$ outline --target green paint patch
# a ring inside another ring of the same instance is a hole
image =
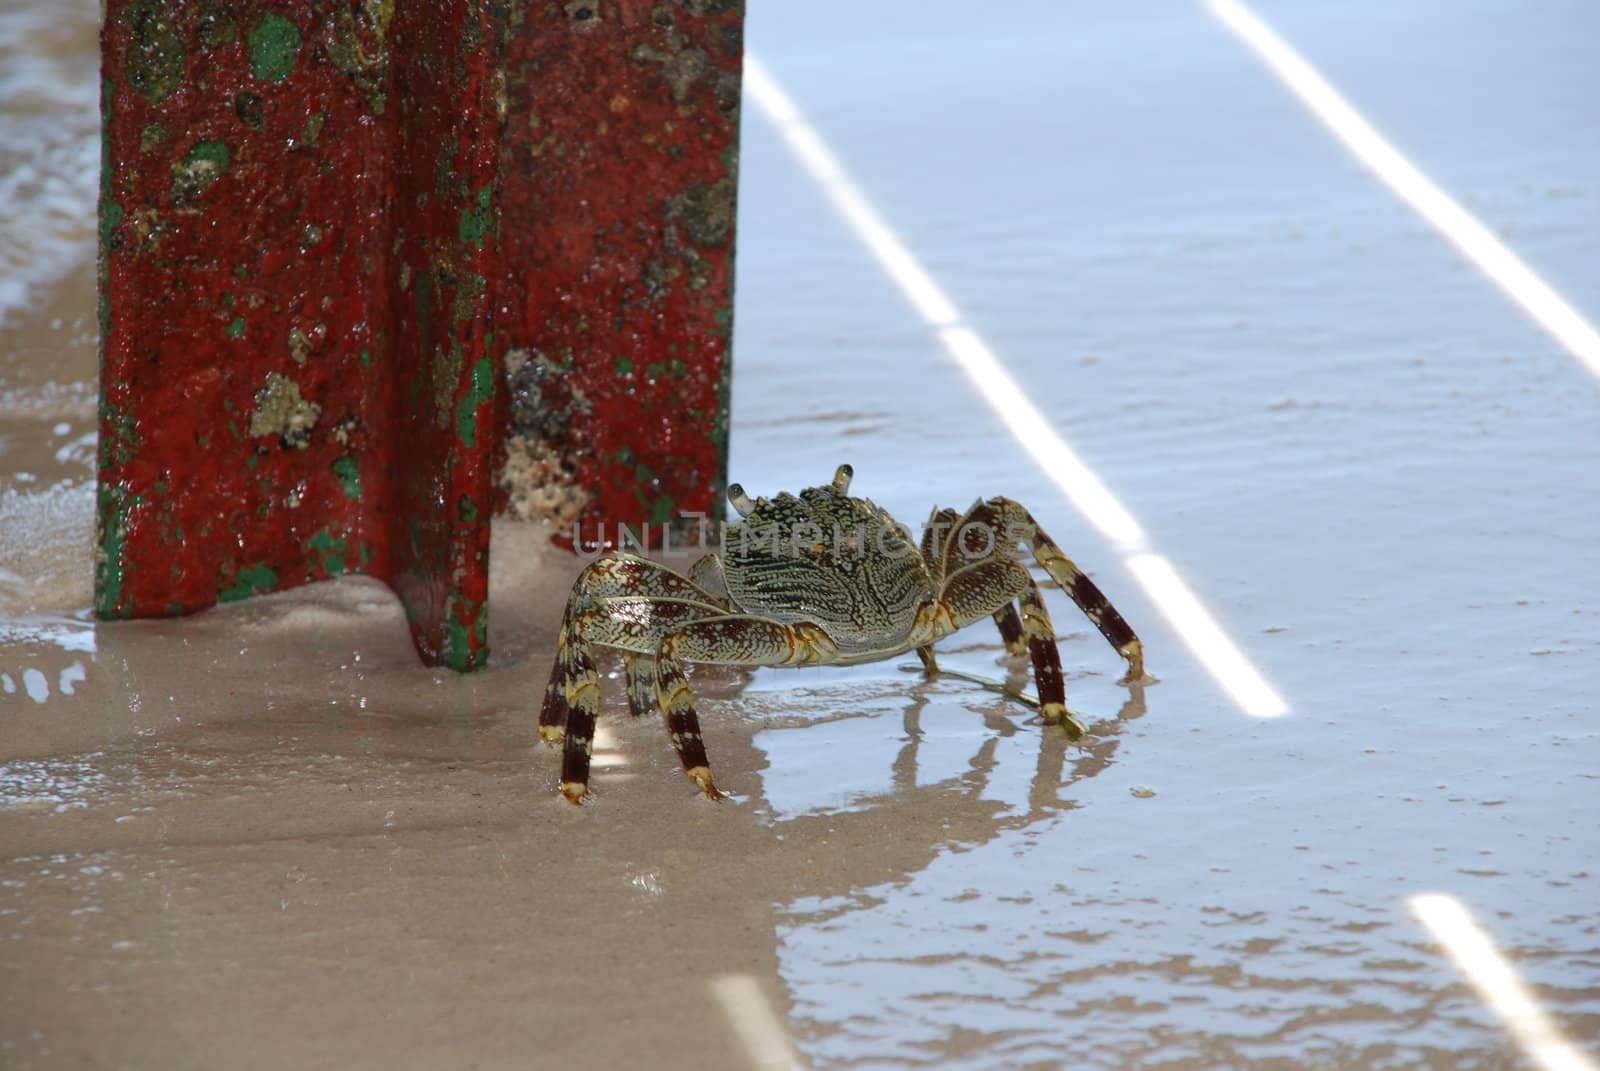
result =
[[[447,665],[458,670],[462,668],[470,658],[471,652],[470,640],[468,630],[453,614],[447,624],[446,649],[444,653],[444,660]]]
[[[722,369],[717,384],[717,408],[708,438],[718,449],[722,481],[726,479],[730,393],[729,374],[725,355]],[[719,494],[716,509],[721,509],[721,499]]]
[[[487,655],[487,613],[473,601],[460,596],[452,598],[446,625],[445,649],[441,654],[443,663],[453,669],[464,672],[482,665]],[[463,608],[468,612],[477,611],[470,629],[460,619]]]
[[[169,136],[168,128],[159,123],[153,123],[146,126],[141,132],[139,148],[141,152],[148,152],[165,142]]]
[[[125,545],[129,514],[139,498],[130,495],[124,487],[108,482],[102,482],[98,490],[97,513],[98,537],[96,549],[95,577],[96,613],[103,618],[118,618],[131,616],[122,605],[126,569]]]
[[[632,360],[626,357],[618,357],[614,360],[614,370],[616,375],[624,377],[631,375],[634,366]]]
[[[240,317],[234,319],[225,330],[225,335],[230,339],[237,339],[244,335],[245,331],[245,323],[244,318]]]
[[[192,199],[202,193],[225,174],[231,163],[231,153],[226,143],[221,141],[206,141],[195,144],[182,159],[172,164],[171,171],[175,196],[185,200]]]
[[[687,364],[681,359],[674,358],[664,362],[650,363],[645,370],[645,375],[648,380],[652,381],[663,378],[681,378],[687,374],[688,368]]]
[[[102,249],[110,252],[110,244],[114,231],[121,223],[124,215],[124,211],[121,205],[109,196],[109,181],[107,185],[107,195],[102,199],[100,215],[100,239]]]
[[[115,406],[106,397],[103,385],[99,415],[100,434],[99,457],[101,467],[119,467],[127,464],[133,460],[141,444],[136,422],[132,414]]]
[[[463,212],[459,227],[459,239],[463,244],[482,249],[486,240],[491,233],[493,225],[492,194],[490,187],[486,186],[479,190],[474,204],[470,204]]]
[[[350,500],[361,500],[362,490],[359,459],[353,455],[344,455],[332,462],[331,469],[339,480],[346,498]]]
[[[359,359],[364,370],[370,368],[372,361],[372,355],[370,350],[363,348],[359,354]]]
[[[333,536],[325,527],[316,533],[309,541],[309,546],[321,555],[321,563],[326,573],[331,576],[341,574],[347,571],[347,562],[349,555],[348,539]]]
[[[251,66],[256,78],[282,83],[293,70],[301,44],[301,33],[292,21],[275,14],[268,14],[259,19],[248,32],[247,41]]]
[[[251,596],[272,591],[278,586],[278,578],[277,573],[263,562],[237,573],[232,584],[219,592],[219,601],[224,602],[238,601]]]
[[[470,385],[457,407],[456,420],[458,439],[469,449],[475,448],[476,439],[478,408],[493,398],[494,380],[493,363],[489,357],[483,356],[474,364],[470,374]]]

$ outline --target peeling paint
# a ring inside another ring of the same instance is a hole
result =
[[[494,388],[494,369],[492,360],[486,356],[480,358],[472,367],[470,385],[457,407],[456,418],[457,436],[469,450],[476,447],[479,407],[492,400]]]
[[[226,173],[231,162],[231,153],[227,144],[220,141],[206,141],[195,144],[181,160],[174,163],[171,168],[173,193],[180,200],[191,200],[199,196]]]
[[[726,177],[714,183],[689,186],[669,201],[668,218],[682,226],[692,242],[703,248],[717,248],[726,244],[732,236],[736,190],[734,178]]]
[[[640,523],[667,513],[696,512],[719,518],[726,457],[726,398],[743,4],[736,1],[687,5],[680,0],[657,0],[647,5],[597,4],[581,24],[571,17],[576,8],[531,7],[511,41],[507,63],[509,111],[498,241],[519,270],[501,281],[494,305],[507,309],[508,438],[499,478],[511,508],[523,516],[572,516],[589,539],[598,534],[598,521]],[[634,450],[634,462],[616,460],[624,445]],[[604,87],[595,93],[574,93],[573,86]]]
[[[347,538],[334,536],[325,528],[316,532],[308,542],[310,547],[321,556],[321,565],[329,576],[346,573],[349,555],[349,547]]]
[[[337,478],[346,497],[351,500],[360,500],[363,496],[359,458],[352,455],[344,455],[334,460],[330,467]]]
[[[238,571],[233,577],[231,583],[225,582],[219,593],[219,601],[224,602],[236,601],[253,595],[266,593],[276,589],[279,581],[277,572],[264,563],[258,563],[246,569]]]
[[[159,104],[171,95],[183,80],[185,72],[185,59],[182,46],[173,24],[166,16],[163,5],[157,0],[143,0],[125,9],[118,20],[130,28],[134,47],[128,55],[126,69],[131,87],[151,104]]]
[[[537,500],[550,516],[575,517],[619,505],[644,520],[691,508],[714,512],[721,454],[700,414],[714,410],[728,342],[717,318],[731,281],[731,203],[717,204],[736,128],[725,108],[739,60],[725,50],[739,13],[670,5],[663,19],[598,0],[584,19],[556,4],[395,5],[391,0],[273,7],[272,0],[106,0],[105,142],[101,213],[104,374],[96,606],[104,614],[172,614],[357,568],[396,585],[422,656],[463,670],[482,663],[487,643],[487,534],[493,505]],[[550,437],[502,437],[513,352],[535,347],[549,355],[540,403]],[[626,465],[610,462],[621,441],[637,441],[640,454]],[[543,48],[540,79],[527,79],[529,48]],[[641,62],[629,54],[641,43],[656,51]]]
[[[479,190],[473,203],[462,212],[459,230],[459,240],[464,244],[482,249],[486,240],[491,236],[494,224],[492,205],[492,190],[486,186]]]

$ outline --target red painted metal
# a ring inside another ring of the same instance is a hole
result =
[[[486,655],[488,537],[495,471],[510,441],[536,437],[587,499],[586,524],[664,520],[684,510],[714,512],[724,468],[740,7],[725,0],[526,2],[108,0],[104,40],[104,166],[101,216],[103,353],[97,609],[105,617],[176,614],[353,570],[384,578],[402,595],[422,657],[468,670]],[[520,424],[503,388],[512,366],[554,371],[530,397],[540,419]]]
[[[503,169],[504,242],[509,264],[496,300],[508,340],[534,361],[518,395],[536,429],[513,423],[507,442],[530,433],[547,439],[587,498],[580,517],[582,539],[616,542],[619,524],[664,523],[690,512],[720,518],[725,475],[743,3],[738,0],[577,0],[531,3],[509,44],[506,65],[510,110]]]

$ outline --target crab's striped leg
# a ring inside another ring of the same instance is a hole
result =
[[[563,742],[561,792],[571,803],[578,804],[587,794],[587,782],[594,729],[599,703],[599,681],[592,654],[579,629],[575,595],[558,635],[557,656],[546,691],[540,717],[539,734],[548,746]]]
[[[1041,531],[1033,552],[1039,563],[1096,627],[1102,635],[1127,661],[1128,671],[1120,683],[1142,683],[1145,679],[1142,644],[1135,633],[1091,579],[1085,574]]]
[[[1026,645],[1032,661],[1042,717],[1046,724],[1060,724],[1070,739],[1077,740],[1083,736],[1085,730],[1069,713],[1065,704],[1064,679],[1057,640],[1037,584],[1029,576],[1027,589],[1021,596],[1021,625],[1026,637]]]
[[[656,660],[655,691],[656,701],[663,710],[670,739],[688,777],[712,800],[722,800],[726,795],[715,787],[692,695],[678,659],[665,644]]]
[[[763,618],[744,615],[727,615],[686,624],[663,639],[656,655],[656,700],[664,713],[671,740],[688,777],[712,800],[725,798],[715,786],[692,694],[681,668],[686,662],[756,667],[814,664],[831,661],[837,654],[837,645],[818,627],[805,623],[786,625]]]
[[[963,562],[959,560],[947,561],[947,554],[953,537],[962,524],[962,517],[953,509],[936,507],[931,513],[923,533],[921,544],[921,554],[937,589],[944,586],[947,567],[961,568]],[[1009,603],[993,613],[993,618],[1008,652],[1014,655],[1026,654],[1028,650],[1021,621],[1013,604]],[[931,644],[917,649],[919,657],[930,674],[938,671]]]
[[[1073,740],[1082,735],[1082,728],[1068,715],[1064,694],[1064,678],[1055,634],[1037,584],[1025,568],[1007,558],[994,557],[954,571],[938,598],[957,629],[985,616],[998,601],[1003,609],[992,613],[1005,635],[1007,627],[1014,627],[1032,661],[1042,717],[1047,724],[1061,724]],[[1013,599],[1021,603],[1020,619],[1013,608]]]
[[[706,602],[702,614],[726,612],[718,601],[685,578],[652,560],[628,555],[612,555],[592,562],[575,581],[558,637],[556,662],[547,686],[540,717],[539,733],[550,746],[563,739],[571,708],[570,692],[594,673],[590,643],[610,643],[608,632],[624,633],[631,622],[621,622],[618,629],[606,629],[609,614],[595,612],[609,597],[660,596]],[[634,646],[640,652],[649,651],[659,639],[659,633]]]
[[[640,717],[655,711],[655,695],[656,663],[652,655],[626,651],[623,656],[627,693],[632,717]]]
[[[943,571],[946,543],[959,522],[959,516],[954,509],[934,507],[925,525],[920,546],[920,552],[936,590],[943,587],[945,577]],[[931,676],[939,672],[933,645],[929,643],[917,648],[916,652],[927,674]]]
[[[943,584],[946,543],[958,525],[960,518],[954,509],[934,507],[924,529],[920,547],[921,554],[936,586]]]
[[[684,620],[727,612],[721,602],[669,568],[648,559],[617,554],[591,563],[576,580],[558,636],[556,660],[544,695],[539,722],[539,735],[547,745],[563,744],[561,793],[575,804],[587,796],[592,740],[599,707],[599,683],[593,655],[593,645],[616,646],[639,656],[628,661],[630,705],[636,715],[650,706],[654,675],[649,654],[662,636]]]
[[[1006,554],[1019,541],[1027,544],[1037,563],[1065,592],[1128,664],[1128,672],[1120,683],[1137,683],[1145,680],[1142,645],[1135,633],[1095,584],[1069,559],[1022,505],[1008,498],[998,497],[977,504],[963,517],[959,531],[964,531],[971,521],[986,526],[1001,536],[997,544],[1005,547]],[[946,570],[958,549],[959,540],[951,539],[946,548]]]
[[[1007,650],[1010,654],[1019,655],[1028,653],[1029,649],[1022,621],[1014,604],[1008,603],[992,615]]]
[[[565,723],[561,791],[574,804],[589,796],[588,784],[593,731],[599,707],[599,685],[592,654],[594,644],[623,649],[630,707],[635,716],[654,709],[656,672],[652,656],[643,652],[653,650],[665,635],[687,622],[722,613],[718,608],[696,601],[648,596],[623,596],[595,599],[587,609],[576,610],[576,599],[559,641],[557,667],[546,695],[546,710],[541,716],[541,734],[549,744],[562,737],[561,730],[544,726],[546,714],[554,721],[564,711]]]

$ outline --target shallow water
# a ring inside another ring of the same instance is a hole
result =
[[[1113,12],[1031,3],[987,22],[944,0],[904,10],[818,3],[751,6],[750,43],[1031,398],[1127,507],[1289,709],[1281,718],[1248,717],[1188,648],[1121,556],[1026,456],[751,107],[745,117],[732,475],[755,494],[819,483],[849,459],[856,487],[908,521],[997,492],[1023,500],[1142,633],[1156,685],[1118,687],[1119,660],[1055,591],[1070,703],[1093,729],[1082,747],[1043,731],[1022,708],[957,681],[926,682],[895,667],[693,676],[726,806],[695,799],[657,725],[627,720],[618,680],[609,681],[594,804],[576,811],[555,798],[556,757],[533,745],[532,723],[564,594],[578,566],[521,525],[496,526],[492,665],[468,679],[416,666],[397,605],[381,586],[354,577],[174,621],[96,625],[86,615],[92,502],[92,272],[37,252],[0,264],[0,295],[35,281],[0,333],[0,1001],[0,1065],[308,1066],[1014,1067],[1539,1067],[1417,914],[1420,894],[1453,896],[1493,943],[1562,1037],[1600,1060],[1600,730],[1595,729],[1600,389],[1587,371],[1352,162],[1198,5],[1166,4]],[[1479,3],[1261,6],[1264,13],[1432,174],[1589,315],[1599,315],[1597,76],[1583,46],[1600,27],[1588,5]],[[61,137],[27,158],[25,135],[0,145],[69,191],[92,179],[93,127],[61,122]],[[1016,674],[991,629],[974,628],[941,646],[943,664],[994,678]],[[83,81],[45,98],[70,111],[93,81],[92,11],[76,9],[57,61]],[[11,64],[47,23],[34,11],[2,45]]]

